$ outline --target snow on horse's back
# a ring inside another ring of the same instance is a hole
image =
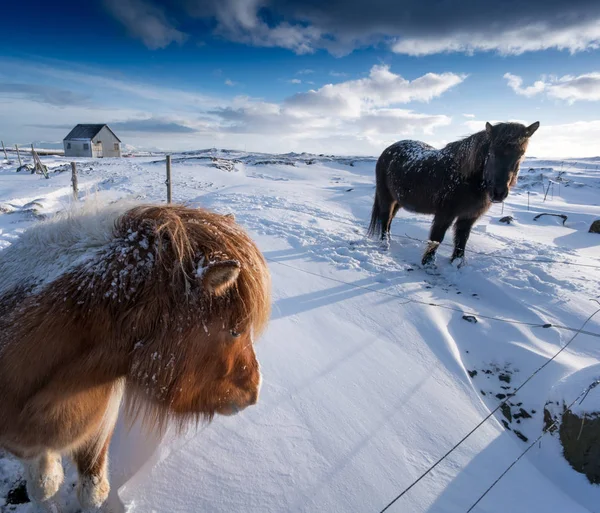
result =
[[[73,267],[93,257],[95,251],[109,243],[112,239],[116,220],[128,208],[132,208],[136,203],[127,200],[106,204],[93,200],[83,203],[74,203],[69,209],[50,218],[39,222],[24,232],[12,245],[0,252],[0,297],[16,285],[22,285],[26,282],[33,283],[38,287],[55,279]]]

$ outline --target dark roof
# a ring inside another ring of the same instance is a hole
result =
[[[114,133],[107,124],[77,124],[71,131],[63,140],[84,139],[91,139],[97,135],[103,127],[107,126],[106,127],[114,136],[119,142],[121,142],[119,138]]]

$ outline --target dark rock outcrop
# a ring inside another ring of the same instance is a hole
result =
[[[564,457],[575,470],[586,475],[591,484],[600,484],[600,413],[583,413],[581,417],[569,411],[565,411],[562,416],[559,431],[560,438],[563,448]]]

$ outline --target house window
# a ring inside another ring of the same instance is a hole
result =
[[[71,143],[67,143],[67,149],[71,149]]]
[[[119,143],[114,143],[114,151],[117,151],[118,153],[119,149]]]
[[[83,149],[85,150],[89,150],[89,145],[88,143],[84,143],[83,145]]]

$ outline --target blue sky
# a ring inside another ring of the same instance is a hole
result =
[[[31,2],[27,0],[2,7],[6,22],[0,34],[0,136],[6,143],[59,142],[75,123],[109,123],[125,143],[136,147],[178,150],[212,146],[274,152],[300,151],[378,155],[389,143],[408,137],[439,145],[484,128],[485,121],[517,120],[528,124],[539,120],[542,126],[531,141],[530,155],[564,157],[600,155],[600,6],[600,2],[550,0],[522,2],[507,0],[498,6],[472,0],[462,2],[365,0],[298,1],[294,0],[174,0],[168,3],[149,0],[105,0],[93,3],[69,2]]]

